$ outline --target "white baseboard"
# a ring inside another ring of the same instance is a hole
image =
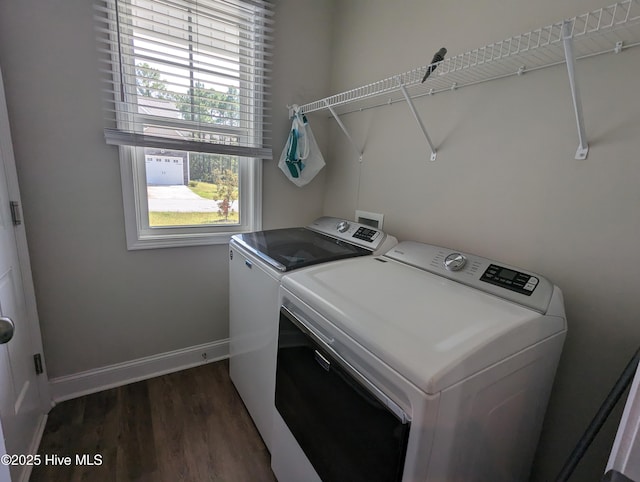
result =
[[[213,342],[164,353],[87,371],[65,376],[53,378],[49,380],[51,395],[54,404],[74,398],[142,380],[228,358],[229,354],[229,339]]]

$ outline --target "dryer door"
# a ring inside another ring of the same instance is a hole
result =
[[[323,482],[342,481],[348,480],[353,482],[400,481],[402,477],[410,424],[404,416],[401,420],[380,398],[386,398],[381,392],[375,393],[364,378],[336,354],[316,335],[283,307],[280,318],[276,378],[275,405],[282,418]]]

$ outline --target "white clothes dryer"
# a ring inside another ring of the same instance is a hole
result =
[[[566,321],[561,291],[543,276],[473,255],[415,242],[401,242],[383,256],[352,259],[295,272],[282,277],[272,453],[272,469],[280,482],[397,481],[409,482],[476,481],[508,482],[527,481],[566,332]]]

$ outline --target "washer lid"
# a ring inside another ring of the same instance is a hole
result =
[[[459,283],[387,258],[377,257],[362,257],[314,267],[284,276],[282,285],[367,349],[425,392],[433,394],[548,337],[565,330],[565,319],[559,316],[546,316],[527,308]]]
[[[328,236],[305,228],[295,227],[245,233],[232,235],[232,239],[280,271],[288,271],[326,262],[371,254],[370,250]]]

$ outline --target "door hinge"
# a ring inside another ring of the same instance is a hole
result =
[[[42,362],[41,354],[38,353],[38,354],[33,355],[36,374],[39,375],[43,373],[43,369]]]
[[[21,219],[19,202],[15,201],[10,201],[10,205],[12,221],[15,226],[23,224]]]

